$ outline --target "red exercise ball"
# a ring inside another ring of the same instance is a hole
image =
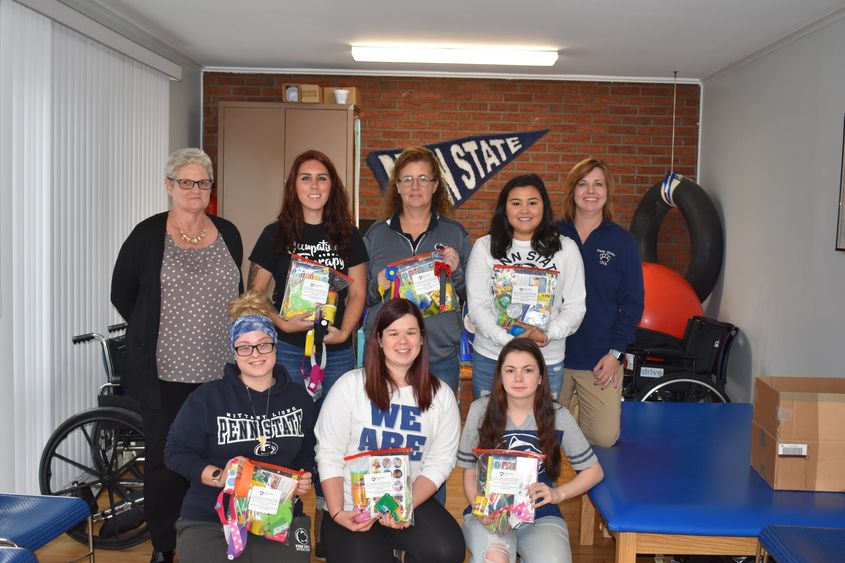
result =
[[[644,311],[638,327],[670,334],[682,339],[688,319],[692,316],[703,314],[702,306],[694,289],[681,275],[666,267],[656,263],[643,262],[642,266],[644,286]]]

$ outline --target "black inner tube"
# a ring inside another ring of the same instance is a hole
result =
[[[689,232],[691,246],[690,261],[685,277],[702,302],[711,294],[721,271],[723,256],[724,235],[720,218],[712,201],[705,191],[697,183],[678,175],[674,175],[675,179],[680,181],[671,192],[671,199],[685,218]],[[641,257],[644,262],[658,263],[657,246],[660,225],[671,207],[663,198],[665,180],[654,185],[645,193],[635,211],[629,229],[637,241]]]

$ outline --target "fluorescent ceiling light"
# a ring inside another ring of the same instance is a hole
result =
[[[352,58],[358,62],[395,62],[418,63],[457,64],[503,65],[530,66],[553,66],[557,60],[558,54],[556,50],[496,48],[421,47],[401,46],[352,46]]]

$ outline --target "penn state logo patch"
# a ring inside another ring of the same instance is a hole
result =
[[[598,254],[599,258],[599,263],[604,266],[608,266],[612,258],[615,257],[615,253],[609,250],[597,249]]]

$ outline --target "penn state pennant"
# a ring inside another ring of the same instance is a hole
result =
[[[433,152],[441,163],[445,187],[454,207],[458,208],[467,200],[488,180],[507,164],[535,143],[547,133],[548,129],[531,132],[522,132],[482,136],[473,136],[424,146]],[[374,174],[382,190],[385,190],[396,158],[401,154],[402,149],[369,152],[365,161]]]

